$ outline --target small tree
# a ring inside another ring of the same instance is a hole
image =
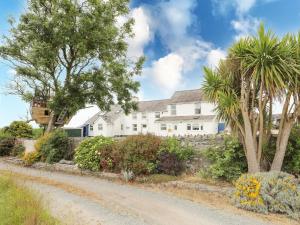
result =
[[[276,147],[276,152],[271,169],[274,170],[281,170],[282,165],[290,133],[293,126],[300,114],[300,92],[299,88],[300,76],[300,59],[299,54],[300,38],[287,35],[283,39],[279,39],[270,31],[265,32],[263,25],[261,25],[256,36],[246,38],[240,40],[229,49],[229,53],[226,59],[220,62],[219,67],[214,70],[208,68],[204,68],[205,78],[203,89],[208,99],[217,105],[216,110],[220,118],[225,119],[232,127],[237,132],[244,147],[247,159],[249,172],[256,172],[260,171],[263,146],[268,143],[271,135],[272,124],[273,100],[278,99],[284,101]]]
[[[7,127],[6,132],[7,133],[14,137],[19,138],[32,138],[33,136],[33,130],[32,126],[27,123],[23,121],[14,121]]]
[[[143,58],[138,59],[134,62],[127,57],[127,44],[125,40],[132,35],[133,19],[129,19],[120,26],[117,22],[120,17],[128,18],[129,8],[129,0],[114,0],[102,1],[88,0],[84,1],[76,0],[28,0],[28,10],[21,16],[18,24],[10,20],[12,26],[9,36],[5,37],[5,42],[0,48],[0,56],[9,61],[16,72],[14,79],[10,86],[10,93],[20,95],[25,100],[31,102],[34,98],[36,93],[42,98],[47,100],[48,106],[51,110],[51,116],[47,132],[52,129],[56,121],[63,113],[70,117],[78,110],[84,107],[86,103],[96,104],[103,110],[109,110],[111,105],[117,102],[127,112],[136,107],[136,103],[132,99],[132,94],[138,91],[139,83],[132,78],[141,73]]]

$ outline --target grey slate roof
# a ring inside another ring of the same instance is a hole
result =
[[[97,113],[85,122],[82,126],[84,126],[95,123],[101,115],[101,112],[99,112]]]
[[[138,104],[138,112],[158,112],[167,111],[167,105],[168,105],[170,101],[169,99],[165,99],[163,100],[145,101],[140,101]]]
[[[112,105],[110,111],[103,114],[102,117],[105,121],[111,123],[118,117],[121,112],[123,112],[123,110],[120,105]]]
[[[215,118],[217,116],[213,115],[196,115],[192,116],[175,116],[161,117],[161,118],[156,120],[156,122],[160,122],[175,121],[187,121],[200,120],[204,121],[202,120],[210,120]]]
[[[205,98],[201,89],[194,89],[196,90],[191,90],[177,91],[174,93],[170,100],[170,103],[174,104],[177,103],[184,103],[193,102],[197,102],[205,100]]]

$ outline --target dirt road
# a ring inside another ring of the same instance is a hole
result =
[[[217,209],[201,204],[182,199],[166,194],[152,191],[128,185],[124,185],[97,178],[78,176],[54,172],[50,172],[14,166],[0,161],[0,171],[9,171],[22,183],[40,193],[55,216],[59,218],[64,224],[71,225],[177,225],[264,225],[271,224],[254,218],[236,215],[226,211]]]

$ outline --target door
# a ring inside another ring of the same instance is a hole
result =
[[[224,131],[225,129],[225,123],[219,123],[218,126],[218,133],[220,133]]]

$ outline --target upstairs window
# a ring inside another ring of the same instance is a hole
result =
[[[176,115],[176,105],[174,104],[172,105],[171,106],[171,115]]]
[[[137,119],[137,113],[133,113],[132,115],[132,119]]]
[[[147,118],[147,115],[144,111],[142,114],[142,118],[145,119]]]
[[[195,114],[201,114],[201,105],[202,104],[199,103],[195,104]]]
[[[103,130],[103,124],[98,124],[98,128],[99,132],[101,130]]]
[[[196,131],[200,130],[199,124],[193,124],[192,128],[195,132]]]
[[[187,124],[187,130],[191,130],[191,124]]]
[[[166,124],[161,124],[161,130],[167,130],[167,128]]]
[[[137,131],[137,124],[133,124],[133,131]]]
[[[160,117],[160,112],[155,112],[155,118],[159,119]]]

